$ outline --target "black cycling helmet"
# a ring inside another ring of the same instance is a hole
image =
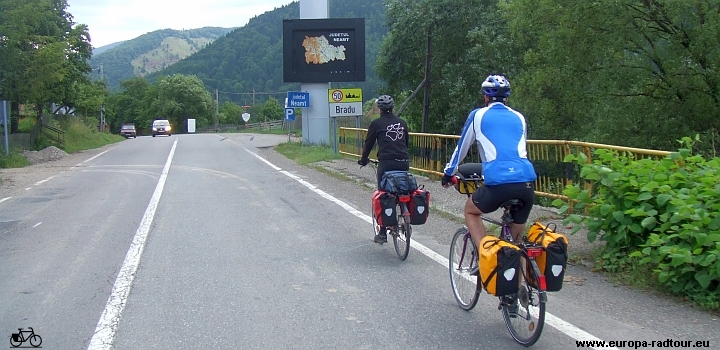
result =
[[[381,111],[392,111],[395,105],[395,101],[394,100],[391,96],[387,95],[382,95],[377,98],[376,102],[378,107]]]
[[[506,77],[502,75],[495,74],[488,76],[482,84],[482,90],[484,94],[494,101],[503,100],[510,96],[510,90],[511,92],[510,84]]]

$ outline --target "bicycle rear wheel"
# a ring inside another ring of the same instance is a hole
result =
[[[409,217],[403,214],[407,211],[403,208],[403,204],[398,207],[398,225],[396,230],[393,230],[393,241],[395,248],[396,253],[400,260],[405,260],[409,254],[410,242],[410,237],[412,232],[412,228],[409,221]]]
[[[10,343],[12,347],[19,347],[23,342],[20,341],[15,339],[12,335],[10,338]]]
[[[476,305],[482,288],[477,275],[472,275],[471,272],[478,264],[478,256],[476,248],[466,228],[461,228],[456,231],[451,242],[449,264],[450,280],[455,298],[461,308],[465,310],[472,310]]]
[[[539,338],[542,332],[544,325],[546,298],[546,292],[538,290],[537,276],[539,275],[539,270],[534,260],[530,260],[523,254],[520,259],[521,270],[519,274],[519,292],[511,297],[514,299],[514,304],[518,304],[516,313],[512,311],[514,308],[504,301],[501,303],[503,318],[508,329],[515,341],[526,347],[533,345]]]

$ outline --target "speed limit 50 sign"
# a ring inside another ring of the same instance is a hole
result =
[[[347,89],[329,89],[328,92],[329,93],[328,98],[329,96],[328,103],[345,103],[362,102],[362,88],[349,88]]]

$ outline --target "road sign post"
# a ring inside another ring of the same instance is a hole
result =
[[[285,120],[287,124],[288,128],[288,142],[290,142],[290,134],[291,130],[290,129],[291,121],[295,121],[295,112],[294,108],[285,108]]]

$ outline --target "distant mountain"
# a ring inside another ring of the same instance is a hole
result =
[[[252,18],[245,26],[236,29],[194,54],[169,67],[147,76],[151,81],[162,75],[182,74],[197,75],[212,92],[217,88],[220,92],[220,103],[229,100],[241,105],[247,105],[264,100],[270,95],[282,101],[285,91],[300,87],[299,83],[283,83],[283,19],[299,19],[299,2],[296,1]],[[363,89],[365,99],[374,94],[383,85],[372,70],[383,39],[387,32],[385,25],[385,8],[383,0],[329,0],[330,18],[365,18],[366,54],[366,82],[333,83],[333,87],[359,87]]]
[[[204,48],[209,44],[231,31],[234,28],[205,27],[200,29],[180,30],[166,29],[154,31],[140,36],[134,39],[108,45],[95,50],[90,62],[93,69],[92,79],[100,79],[99,70],[102,66],[103,77],[106,81],[111,91],[119,88],[120,81],[129,79],[135,76],[143,76],[164,69]]]
[[[117,42],[102,46],[97,48],[93,48],[92,53],[94,55],[98,55],[111,49],[116,47],[126,41],[119,41],[121,42]]]

